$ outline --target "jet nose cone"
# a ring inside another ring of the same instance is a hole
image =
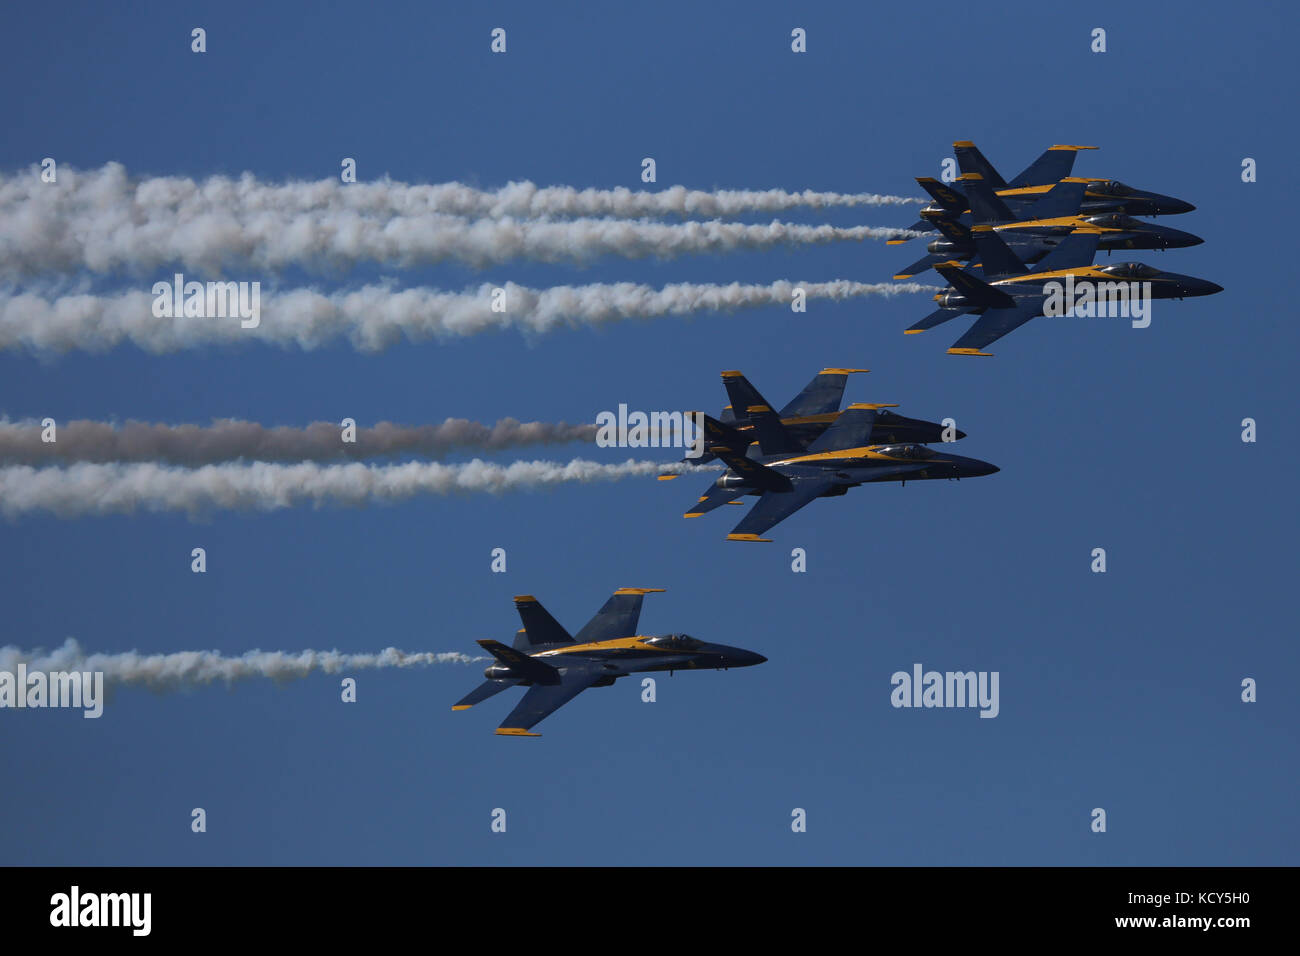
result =
[[[1196,280],[1192,286],[1191,294],[1196,296],[1211,295],[1224,291],[1223,287],[1213,282],[1205,280]]]
[[[1196,207],[1192,204],[1184,201],[1177,201],[1175,204],[1175,212],[1179,214],[1195,211]]]
[[[741,667],[758,665],[767,661],[767,658],[762,655],[753,652],[745,651],[741,651],[735,654],[733,658],[734,662],[731,666]]]
[[[1168,230],[1164,237],[1164,243],[1166,248],[1183,248],[1190,247],[1202,244],[1205,241],[1200,237],[1185,231],[1177,230]]]

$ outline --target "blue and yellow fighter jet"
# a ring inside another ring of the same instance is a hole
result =
[[[879,407],[874,404],[851,404],[826,431],[801,452],[788,455],[769,443],[776,415],[766,408],[748,409],[755,418],[760,454],[754,458],[745,454],[749,439],[728,425],[705,416],[706,446],[728,465],[728,469],[683,517],[695,518],[745,495],[757,495],[760,499],[727,537],[734,541],[769,541],[762,534],[815,499],[843,495],[853,486],[875,482],[974,477],[992,474],[1000,469],[986,462],[936,451],[918,443],[869,445]]]
[[[1161,250],[1199,245],[1203,239],[1188,232],[1139,220],[1118,212],[1084,216],[1081,212],[1085,191],[1091,181],[1079,178],[1063,178],[1029,209],[1030,218],[1020,218],[993,190],[979,173],[965,173],[957,180],[964,185],[971,212],[957,220],[936,220],[934,225],[943,235],[927,244],[928,255],[895,274],[894,279],[908,279],[941,262],[974,259],[977,253],[971,230],[971,225],[991,225],[1024,263],[1031,264],[1040,260],[1075,229],[1092,226],[1100,230],[1100,249],[1108,251],[1147,249]],[[916,181],[933,193],[941,188],[936,180],[922,177]]]
[[[636,672],[734,668],[762,664],[767,658],[750,651],[719,644],[707,643],[681,633],[654,636],[638,635],[638,623],[644,595],[664,590],[656,588],[619,588],[576,636],[571,636],[531,594],[513,598],[523,624],[510,647],[490,639],[476,642],[498,660],[484,670],[486,681],[453,706],[453,710],[465,710],[513,686],[524,686],[529,689],[496,731],[497,735],[537,737],[530,729],[588,687],[610,686],[620,677]]]
[[[777,413],[779,421],[770,426],[770,446],[780,445],[786,452],[793,453],[804,450],[838,418],[848,375],[855,373],[866,373],[867,369],[825,368],[792,400]],[[719,420],[732,427],[752,443],[757,442],[756,414],[748,410],[756,408],[770,409],[770,405],[740,371],[731,370],[720,373],[731,403],[722,410]],[[870,439],[872,443],[926,443],[943,441],[944,425],[891,413],[882,404],[878,410]],[[683,459],[689,463],[702,464],[715,460],[716,455],[707,449],[700,457]],[[966,434],[956,429],[950,440],[958,440]]]
[[[948,349],[949,354],[990,356],[981,349],[1034,318],[1043,315],[1049,299],[1064,287],[1093,302],[1112,301],[1130,296],[1135,283],[1153,300],[1204,296],[1223,291],[1221,286],[1203,279],[1160,270],[1141,263],[1129,262],[1097,267],[1092,264],[1102,233],[1094,227],[1077,229],[1032,268],[1026,267],[990,226],[977,226],[972,230],[984,271],[983,278],[963,269],[957,261],[934,267],[951,285],[934,297],[941,307],[906,330],[906,334],[920,333],[968,312],[980,315],[971,328]]]
[[[958,141],[952,145],[961,173],[978,173],[1019,218],[1031,218],[1033,206],[1058,183],[1071,175],[1077,152],[1096,147],[1063,145],[1052,146],[1020,174],[1009,181],[1004,180],[993,166],[970,141]],[[1154,216],[1179,214],[1194,211],[1195,206],[1185,201],[1153,192],[1136,189],[1116,180],[1089,178],[1079,213],[1087,216],[1114,213],[1130,216]],[[935,229],[940,220],[957,220],[970,209],[968,198],[958,189],[937,182],[929,191],[934,201],[920,210],[921,220],[908,227],[909,231],[920,232]],[[904,238],[888,239],[888,245],[909,241]]]

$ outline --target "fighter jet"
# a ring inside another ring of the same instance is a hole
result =
[[[953,144],[961,173],[978,173],[1020,219],[1033,217],[1033,206],[1061,180],[1070,177],[1078,151],[1095,147],[1062,145],[1052,146],[1020,174],[1006,182],[971,141],[960,141]],[[1089,178],[1079,212],[1087,216],[1116,213],[1128,216],[1153,216],[1180,214],[1193,211],[1195,206],[1182,200],[1152,192],[1136,189],[1116,180]],[[921,220],[907,228],[913,232],[934,230],[940,220],[956,220],[969,210],[969,202],[961,190],[940,183],[938,188],[929,190],[934,201],[921,210]],[[887,240],[889,245],[908,241],[905,237]]]
[[[970,329],[948,350],[949,354],[989,356],[982,349],[1037,316],[1043,315],[1053,300],[1076,295],[1081,301],[1115,303],[1127,315],[1136,285],[1138,293],[1153,299],[1196,297],[1221,292],[1223,287],[1203,279],[1159,270],[1141,263],[1128,262],[1098,267],[1091,264],[1102,234],[1096,227],[1078,228],[1033,267],[1025,267],[990,226],[977,226],[972,231],[985,272],[983,278],[963,269],[958,261],[940,264],[935,267],[950,283],[949,289],[934,296],[941,307],[905,331],[909,334],[922,332],[967,312],[980,315]]]
[[[610,686],[620,677],[636,672],[734,668],[761,664],[767,659],[756,653],[726,645],[707,643],[681,633],[653,636],[638,635],[638,622],[644,594],[664,591],[657,588],[619,588],[576,636],[571,636],[531,594],[513,598],[523,624],[510,647],[490,639],[476,642],[498,661],[484,669],[486,681],[454,705],[452,710],[465,710],[509,688],[522,685],[528,688],[520,701],[496,730],[497,735],[538,737],[530,729],[589,687]]]
[[[894,279],[908,279],[940,262],[970,260],[976,257],[976,249],[969,225],[991,225],[1023,263],[1036,263],[1060,243],[1063,238],[1077,228],[1092,226],[1101,231],[1100,248],[1109,252],[1116,249],[1164,249],[1188,247],[1200,244],[1203,240],[1189,232],[1141,221],[1121,213],[1108,213],[1090,216],[1080,215],[1085,191],[1090,180],[1069,177],[1060,181],[1031,208],[1032,218],[1020,219],[978,173],[965,173],[959,179],[965,186],[971,212],[957,220],[936,220],[934,225],[944,236],[927,244],[928,255],[900,271]],[[931,178],[917,178],[922,187],[937,191],[939,184]]]
[[[840,414],[840,406],[848,375],[869,371],[865,369],[827,368],[820,371],[796,397],[777,412],[739,370],[720,373],[731,403],[723,409],[719,419],[753,442],[757,442],[756,419],[773,417],[777,420],[772,431],[774,438],[769,444],[778,445],[790,453],[801,451],[825,431]],[[871,438],[872,443],[939,442],[944,440],[944,425],[891,413],[882,404],[878,410]],[[716,456],[706,447],[703,455],[683,460],[690,463],[701,464],[715,460]],[[955,440],[965,437],[965,432],[954,430],[948,440]]]
[[[762,534],[815,499],[844,495],[851,487],[871,482],[973,477],[993,474],[1000,469],[986,462],[940,452],[916,443],[870,445],[869,438],[873,431],[879,407],[868,404],[852,404],[802,452],[788,455],[769,445],[772,419],[760,420],[757,425],[761,454],[756,458],[745,455],[748,438],[726,424],[705,415],[706,445],[729,466],[727,471],[712,484],[684,517],[695,518],[745,495],[758,495],[758,501],[728,536],[728,540],[753,542],[768,541]]]

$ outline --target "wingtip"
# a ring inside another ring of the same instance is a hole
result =
[[[531,732],[523,728],[518,728],[498,727],[495,732],[497,735],[529,737],[540,737],[541,734]]]
[[[993,357],[993,353],[989,353],[973,348],[954,348],[947,349],[947,354],[958,355],[965,355],[989,357]]]
[[[727,540],[735,541],[756,542],[760,542],[771,543],[773,539],[766,539],[754,534],[742,534],[732,533],[727,535]]]

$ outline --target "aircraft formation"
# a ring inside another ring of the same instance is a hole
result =
[[[910,279],[933,267],[949,284],[935,299],[940,307],[907,329],[906,334],[920,333],[967,314],[978,316],[970,327],[948,350],[949,354],[989,356],[983,348],[1037,316],[1069,314],[1055,309],[1056,286],[1069,287],[1071,304],[1117,303],[1126,317],[1134,296],[1163,299],[1211,295],[1223,288],[1207,280],[1166,271],[1136,261],[1094,266],[1097,251],[1177,249],[1200,244],[1203,240],[1191,233],[1133,218],[1187,213],[1196,208],[1186,201],[1129,186],[1116,180],[1071,176],[1077,152],[1095,147],[1055,145],[1011,181],[1005,180],[972,142],[960,141],[953,144],[960,175],[952,186],[926,176],[916,179],[934,200],[921,210],[921,220],[909,228],[915,231],[936,230],[942,234],[927,245],[927,255],[897,272],[894,279]]]
[[[967,314],[976,319],[947,352],[962,355],[990,355],[982,349],[1037,316],[1067,314],[1060,300],[1101,303],[1118,292],[1148,300],[1203,296],[1223,291],[1216,283],[1134,262],[1095,264],[1099,251],[1178,249],[1204,241],[1189,232],[1140,219],[1192,212],[1195,207],[1184,200],[1132,187],[1116,180],[1072,176],[1075,159],[1087,146],[1052,146],[1016,177],[1006,181],[971,141],[958,141],[953,147],[961,174],[952,185],[925,176],[916,180],[933,199],[909,231],[938,231],[923,257],[893,276],[908,280],[932,269],[948,283],[935,297],[938,308],[905,330],[915,335]],[[867,369],[824,368],[778,412],[739,370],[720,373],[729,401],[716,418],[704,414],[700,453],[682,460],[694,466],[726,465],[683,516],[697,518],[749,496],[757,500],[726,537],[728,541],[769,542],[763,535],[816,499],[838,497],[863,484],[980,477],[999,472],[997,465],[937,448],[967,437],[950,419],[941,423],[899,415],[892,403],[852,403],[841,409],[848,378]],[[660,589],[619,588],[589,623],[573,637],[529,594],[514,599],[523,623],[511,647],[488,639],[477,643],[496,659],[484,672],[486,680],[452,708],[464,710],[514,686],[528,689],[495,732],[503,736],[539,736],[530,729],[588,687],[608,686],[632,672],[743,667],[766,661],[760,654],[675,633],[654,637],[636,633],[644,595]]]

